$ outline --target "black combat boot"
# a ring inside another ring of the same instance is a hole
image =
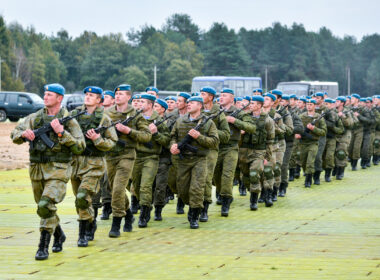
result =
[[[379,155],[375,155],[377,156],[374,156],[374,163],[373,161],[374,165],[378,165],[380,160],[380,156]]]
[[[295,175],[295,168],[290,168],[289,171],[289,179],[288,180],[290,181],[294,181]]]
[[[258,193],[252,192],[250,194],[250,208],[253,212],[254,211],[258,210]]]
[[[345,167],[338,167],[337,170],[336,179],[338,180],[342,180],[344,176],[344,173]]]
[[[40,241],[35,257],[36,260],[44,260],[48,258],[49,254],[49,245],[51,237],[51,235],[47,230],[43,230],[42,232],[41,230]]]
[[[134,218],[131,210],[129,208],[126,212],[125,221],[123,228],[123,232],[131,232],[133,228],[133,224],[135,220],[135,218]]]
[[[335,166],[332,171],[331,176],[334,176],[332,177],[336,176],[337,172],[337,169],[339,169]]]
[[[179,197],[177,198],[177,202],[176,213],[179,214],[184,214],[184,206],[185,206],[181,198]]]
[[[98,208],[94,208],[94,219],[93,221],[88,223],[87,225],[86,234],[86,238],[88,241],[92,241],[94,240],[94,236],[97,229],[97,221],[96,221],[98,214]]]
[[[104,203],[102,211],[101,220],[108,220],[111,213],[112,213],[112,209],[111,204],[109,201],[108,203]]]
[[[131,208],[130,206],[132,214],[137,214],[137,213],[140,208],[139,202],[136,196],[132,195],[131,196]]]
[[[314,175],[313,173],[314,184],[316,185],[320,185],[320,177],[321,171],[315,171]]]
[[[285,183],[281,182],[279,187],[279,191],[278,196],[280,197],[284,197],[285,195]]]
[[[203,201],[203,206],[204,206],[202,210],[201,208],[200,217],[200,222],[207,222],[208,220],[208,214],[209,202],[205,201]]]
[[[189,207],[188,214],[187,215],[189,223],[190,222],[192,217],[192,209],[194,209]]]
[[[63,249],[63,243],[65,242],[66,238],[66,237],[60,225],[58,225],[55,230],[53,236],[54,236],[54,240],[52,248],[52,252],[54,253],[61,252]]]
[[[331,172],[332,170],[328,168],[326,169],[325,170],[325,182],[331,182]]]
[[[156,205],[155,208],[155,213],[154,220],[157,221],[162,221],[162,212],[163,206],[159,205]]]
[[[191,211],[190,228],[193,229],[198,229],[199,227],[198,221],[200,212],[202,210],[199,208],[193,208]]]
[[[357,171],[357,166],[358,160],[351,160],[351,163],[352,171]]]
[[[273,186],[273,189],[271,193],[272,202],[276,202],[277,200],[278,187],[277,186]]]
[[[296,179],[300,178],[301,166],[300,165],[296,165],[295,174],[294,175],[295,179]]]
[[[139,218],[138,225],[139,228],[143,228],[147,227],[148,221],[148,212],[150,212],[150,210],[148,206],[144,205],[141,206],[140,214]]]
[[[111,229],[109,233],[109,237],[114,238],[119,237],[120,235],[120,228],[122,217],[113,217],[112,222],[112,224]]]
[[[362,169],[366,169],[367,168],[366,164],[366,160],[362,158],[361,161],[361,167]]]
[[[221,199],[222,199],[221,216],[226,217],[228,217],[230,206],[233,200],[233,198],[231,197],[222,196]]]
[[[147,223],[150,221],[151,215],[151,211],[153,208],[154,207],[150,206],[149,205],[146,217]]]
[[[216,203],[218,205],[222,205],[222,203],[221,196],[219,192],[216,192],[216,200],[217,198]]]
[[[170,200],[174,200],[174,195],[169,186],[167,186],[167,198]]]
[[[265,205],[266,207],[270,207],[273,206],[272,195],[272,190],[265,189],[265,195],[264,197],[265,201]]]
[[[263,188],[262,190],[259,197],[258,202],[259,203],[264,203],[265,191]]]
[[[247,192],[246,193],[246,188],[242,180],[239,184],[239,190],[240,196],[246,196]]]
[[[312,176],[314,175],[310,174],[306,174],[305,179],[305,186],[306,188],[310,188],[312,183]]]
[[[371,156],[370,158],[366,160],[366,167],[369,168],[371,167]]]
[[[88,224],[88,220],[80,220],[79,223],[79,236],[77,244],[78,247],[87,247],[88,245],[88,240],[86,238],[86,231]]]

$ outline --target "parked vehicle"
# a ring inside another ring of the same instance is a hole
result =
[[[286,94],[295,94],[298,96],[309,96],[317,92],[327,92],[330,98],[334,98],[338,97],[339,93],[338,82],[303,81],[298,81],[296,82],[282,82],[278,83],[277,88],[282,91]]]
[[[71,94],[65,94],[63,99],[62,102],[61,106],[67,108],[68,111],[75,109],[75,108],[84,104],[84,94],[82,93],[75,93]]]
[[[37,111],[44,107],[44,103],[42,98],[38,95],[33,93],[21,92],[2,91],[0,94],[0,122],[4,122],[8,117],[10,121],[18,121],[19,119]]]

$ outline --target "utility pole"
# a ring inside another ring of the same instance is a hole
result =
[[[155,63],[154,68],[154,87],[157,87],[157,67]]]
[[[0,55],[0,93],[1,91],[1,83],[2,81],[1,72],[2,60]]]
[[[269,91],[268,90],[267,84],[268,82],[268,67],[266,64],[265,69],[265,92]]]
[[[348,95],[352,94],[350,92],[350,78],[351,80],[350,73],[350,68],[351,67],[347,66],[347,93]]]

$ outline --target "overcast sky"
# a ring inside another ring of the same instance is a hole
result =
[[[303,24],[308,31],[318,31],[320,27],[325,26],[338,36],[353,35],[359,40],[366,35],[380,32],[380,0],[261,0],[193,0],[189,1],[173,0],[68,0],[0,0],[0,13],[8,23],[16,21],[25,27],[33,25],[37,31],[49,35],[54,34],[62,28],[67,30],[71,36],[75,37],[79,35],[85,30],[95,31],[99,35],[122,32],[123,36],[131,28],[139,29],[142,25],[147,24],[160,28],[168,17],[175,13],[185,13],[191,16],[194,22],[203,30],[209,29],[213,22],[224,22],[228,27],[237,30],[242,27],[249,29],[260,29],[271,26],[274,21],[290,26],[294,22]]]

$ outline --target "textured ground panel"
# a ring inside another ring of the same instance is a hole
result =
[[[345,180],[326,183],[306,190],[303,186],[303,178],[291,183],[286,198],[282,198],[271,208],[266,208],[261,204],[258,212],[249,211],[249,197],[239,197],[236,187],[234,191],[235,198],[228,218],[220,217],[220,206],[213,204],[210,208],[210,222],[200,224],[200,230],[190,230],[186,215],[175,215],[175,200],[164,208],[162,222],[151,221],[147,229],[139,229],[136,221],[133,233],[124,233],[117,239],[108,238],[111,221],[99,221],[95,239],[86,249],[76,247],[78,228],[74,206],[74,198],[69,184],[65,201],[57,206],[62,225],[67,237],[63,252],[56,254],[50,253],[48,261],[36,262],[34,257],[39,239],[38,219],[27,170],[5,171],[0,173],[0,279],[186,279],[380,279],[380,165],[369,169],[346,173]]]

